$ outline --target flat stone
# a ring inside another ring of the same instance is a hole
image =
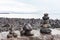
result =
[[[49,34],[51,33],[51,30],[48,28],[41,28],[40,31],[40,33]]]

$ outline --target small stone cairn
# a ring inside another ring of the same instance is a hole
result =
[[[12,37],[17,38],[17,34],[13,31],[13,26],[12,26],[8,29],[10,30],[8,36],[7,34],[7,38],[14,38]]]
[[[53,35],[52,37],[51,30],[48,28],[52,26],[49,24],[49,18],[47,13],[46,12],[42,18],[43,19],[43,23],[42,23],[40,31],[41,35],[40,36],[41,40],[53,40]]]
[[[32,26],[28,23],[27,22],[24,26],[22,31],[21,32],[21,36],[33,36],[33,34],[31,34],[32,28]]]
[[[47,13],[46,12],[42,18],[43,19],[43,23],[42,23],[40,32],[46,34],[50,34],[51,32],[52,31],[48,28],[52,26],[49,24],[49,18]]]

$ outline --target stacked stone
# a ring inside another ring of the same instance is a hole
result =
[[[7,34],[7,38],[14,38],[12,37],[17,38],[17,34],[13,31],[12,25],[9,29],[10,30],[8,36]]]
[[[51,34],[51,30],[48,28],[51,27],[49,23],[49,18],[47,13],[45,13],[43,17],[42,16],[43,22],[41,26],[40,33],[45,34]]]
[[[33,34],[31,34],[32,29],[32,25],[31,27],[30,23],[26,23],[24,26],[22,31],[21,32],[21,36],[33,36]]]

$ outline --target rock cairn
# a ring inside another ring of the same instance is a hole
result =
[[[33,34],[31,34],[32,29],[32,25],[31,27],[30,23],[26,23],[24,26],[22,31],[21,32],[21,36],[33,36]]]
[[[41,26],[40,33],[45,34],[50,34],[51,32],[52,31],[48,28],[52,26],[49,24],[49,18],[47,13],[45,13],[43,17],[42,16],[43,22]]]
[[[51,34],[51,30],[48,28],[52,26],[49,24],[49,18],[47,13],[45,13],[43,17],[42,16],[43,22],[41,26],[40,32],[41,34],[40,35],[40,39],[43,40],[53,40],[53,35]]]
[[[7,38],[14,38],[12,37],[17,38],[17,34],[13,31],[13,26],[12,26],[8,29],[10,30],[8,36],[7,34]]]

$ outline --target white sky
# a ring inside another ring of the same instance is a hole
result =
[[[50,18],[52,18],[52,19],[60,19],[60,5],[59,5],[60,4],[60,0],[0,0],[0,13],[5,13],[6,11],[7,13],[9,12],[9,13],[11,13],[11,14],[4,14],[2,15],[2,14],[0,14],[0,17],[10,17],[10,18],[13,17],[14,18],[14,17],[18,17],[18,18],[41,18],[43,16],[44,13],[49,13]],[[16,13],[15,15],[14,13]],[[19,14],[17,14],[18,12]],[[13,13],[13,14],[12,14]],[[27,13],[27,14],[26,14]],[[19,16],[19,17],[18,17]]]
[[[37,8],[32,5],[26,3],[14,1],[15,0],[0,0],[0,12],[4,12],[2,11],[7,12],[15,12],[28,13],[37,11]]]

